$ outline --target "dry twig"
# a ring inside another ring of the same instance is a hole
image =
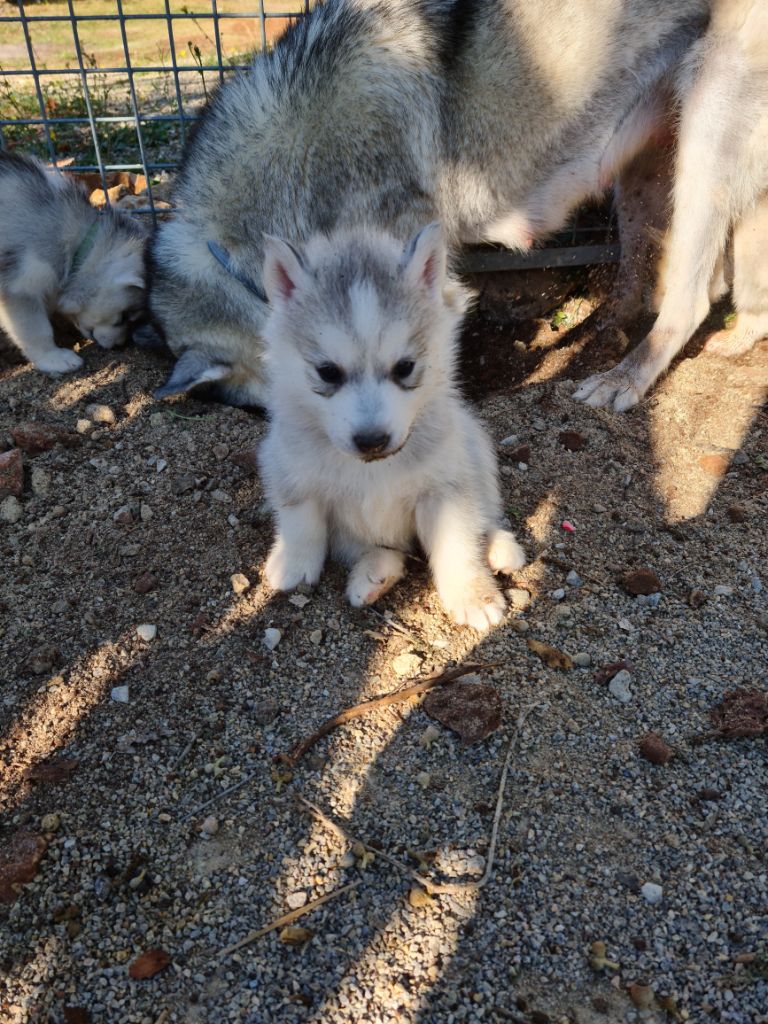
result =
[[[360,880],[358,879],[311,901],[302,907],[281,916],[269,924],[248,934],[244,938],[220,951],[217,955],[221,960],[227,956],[270,932],[288,925],[327,902],[351,890],[360,884]]]
[[[326,814],[323,810],[299,794],[296,795],[297,800],[311,812],[314,816],[350,844],[358,843],[367,850],[394,867],[402,874],[410,878],[420,885],[430,894],[458,894],[476,891],[484,887],[491,879],[507,777],[512,757],[517,750],[518,742],[527,719],[533,711],[543,706],[542,704],[532,704],[521,710],[517,718],[515,730],[509,742],[497,792],[496,804],[485,870],[482,877],[476,881],[457,883],[434,883],[396,858],[356,837]]]
[[[197,807],[183,815],[181,820],[183,821],[196,816],[211,805],[222,799],[241,788],[249,782],[256,778],[258,773],[255,772],[248,775]]]
[[[293,768],[303,756],[320,739],[339,726],[349,721],[362,716],[380,707],[401,702],[472,673],[498,667],[500,663],[471,663],[448,670],[435,672],[418,682],[353,706],[328,719],[312,734],[297,744],[289,751],[277,755],[277,760]]]

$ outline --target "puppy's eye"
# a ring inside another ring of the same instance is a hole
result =
[[[335,385],[339,385],[343,384],[345,377],[344,371],[336,364],[330,362],[317,366],[317,372],[321,380],[328,384]]]
[[[410,376],[414,369],[415,365],[414,361],[410,359],[402,359],[397,362],[393,368],[393,377],[399,381],[404,381]]]

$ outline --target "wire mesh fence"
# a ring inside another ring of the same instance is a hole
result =
[[[253,52],[267,49],[292,21],[309,13],[310,0],[191,0],[195,9],[177,0],[0,0],[0,147],[34,153],[64,172],[83,174],[107,204],[132,185],[139,194],[129,209],[156,218],[171,209],[168,199],[173,171],[178,167],[190,127],[215,85],[246,67]],[[467,269],[492,270],[537,266],[563,266],[612,261],[617,253],[614,225],[605,205],[582,210],[567,229],[541,250],[522,255],[490,250],[469,255]]]

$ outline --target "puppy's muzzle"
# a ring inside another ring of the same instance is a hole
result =
[[[368,432],[358,432],[353,437],[353,441],[357,450],[365,461],[369,461],[384,457],[388,454],[388,448],[391,442],[391,435],[380,431],[370,431]]]

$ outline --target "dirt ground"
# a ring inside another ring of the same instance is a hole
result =
[[[509,617],[486,637],[450,625],[420,564],[376,609],[352,610],[343,601],[343,573],[331,565],[313,594],[273,595],[260,578],[272,531],[250,454],[265,430],[260,415],[191,398],[158,404],[151,396],[168,367],[160,356],[135,350],[111,354],[83,344],[87,369],[75,377],[53,381],[0,352],[0,452],[18,446],[12,431],[32,421],[68,432],[49,450],[23,456],[23,491],[0,531],[0,1021],[177,1024],[199,1022],[470,1022],[727,1021],[743,1024],[768,1022],[767,738],[712,738],[711,710],[734,688],[768,690],[768,413],[768,346],[730,363],[701,353],[699,337],[642,407],[624,416],[572,403],[572,382],[615,361],[620,347],[594,332],[601,281],[543,273],[483,279],[481,302],[462,339],[464,387],[498,442],[505,506],[531,561],[512,581]],[[413,700],[367,714],[321,740],[290,772],[276,758],[337,711],[452,663],[478,660],[495,665],[478,675],[502,697],[502,727],[486,739],[466,747]],[[350,882],[356,884],[295,921],[299,933],[276,929],[222,956],[250,932]],[[677,756],[658,766],[640,757],[639,742],[650,730],[663,736]],[[657,574],[659,596],[631,596],[620,580],[641,567]],[[489,848],[501,770],[510,741],[515,741],[493,860]],[[616,697],[598,667],[624,659],[631,678],[627,702]],[[528,646],[531,637],[577,658],[581,667],[549,668]],[[424,896],[407,872],[418,867],[436,882],[467,882],[461,890]],[[355,838],[346,839],[297,800],[309,799]]]

